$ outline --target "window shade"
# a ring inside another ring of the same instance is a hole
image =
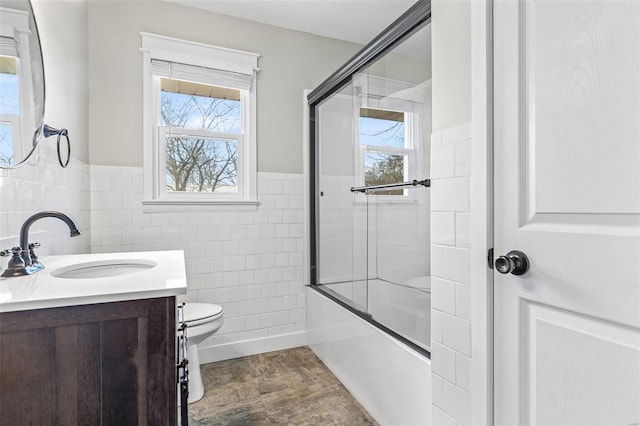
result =
[[[8,37],[4,37],[0,36],[0,55],[7,56],[18,57],[17,45],[15,39]]]
[[[254,75],[250,75],[198,66],[183,64],[155,59],[151,59],[152,71],[154,75],[163,77],[190,81],[226,87],[243,90],[251,90]]]

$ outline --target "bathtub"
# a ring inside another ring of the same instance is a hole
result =
[[[367,410],[381,425],[400,426],[423,426],[431,424],[431,360],[337,303],[310,285],[306,290],[306,305],[308,344],[313,351]]]

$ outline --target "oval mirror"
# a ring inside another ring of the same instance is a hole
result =
[[[44,115],[45,87],[43,61],[38,31],[30,0],[0,0],[0,168],[14,168],[26,162],[34,152],[40,139]]]

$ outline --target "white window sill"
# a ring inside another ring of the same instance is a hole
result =
[[[256,212],[260,202],[256,199],[228,200],[160,200],[149,199],[142,200],[143,210],[144,213],[176,212],[187,211],[243,211]]]

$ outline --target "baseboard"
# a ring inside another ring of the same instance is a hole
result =
[[[198,352],[201,364],[209,363],[269,352],[293,348],[303,346],[307,344],[307,331],[302,331],[293,333],[243,341],[229,343],[201,348],[199,348]]]

